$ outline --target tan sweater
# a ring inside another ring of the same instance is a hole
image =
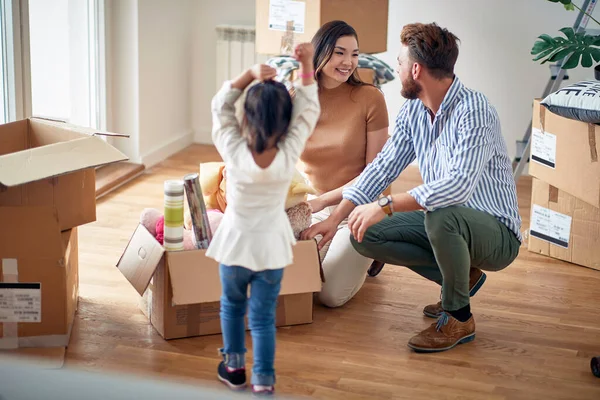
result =
[[[334,89],[320,89],[319,98],[321,109],[321,114],[313,133],[307,142],[300,159],[303,164],[304,171],[315,189],[321,194],[340,187],[344,185],[356,177],[362,172],[366,165],[367,133],[389,127],[386,103],[383,94],[376,88],[368,85],[355,87],[345,83]]]

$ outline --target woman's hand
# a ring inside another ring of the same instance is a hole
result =
[[[314,46],[309,42],[305,43],[300,43],[295,47],[293,56],[300,64],[305,65],[312,65],[314,52]]]
[[[253,78],[257,80],[262,81],[270,80],[276,77],[277,73],[276,69],[272,67],[265,64],[255,64],[250,70]]]
[[[312,213],[316,213],[322,211],[326,206],[325,202],[323,201],[322,197],[317,197],[306,201],[311,206],[312,212]]]
[[[322,238],[318,243],[318,249],[321,250],[325,244],[331,241],[337,231],[338,226],[333,219],[329,218],[321,222],[315,224],[310,227],[302,232],[301,231],[300,238],[302,240],[308,240],[313,239],[317,236],[321,234]]]

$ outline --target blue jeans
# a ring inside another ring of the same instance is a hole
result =
[[[225,362],[228,367],[235,369],[245,367],[245,330],[244,317],[249,304],[249,323],[252,335],[254,360],[251,384],[269,386],[275,383],[274,361],[275,355],[275,316],[278,296],[280,291],[283,269],[271,270],[256,272],[249,269],[237,266],[228,266],[221,264],[219,268],[222,287],[222,293],[220,305],[220,316],[224,346],[220,351],[225,357]],[[247,290],[250,284],[251,292],[248,302]]]

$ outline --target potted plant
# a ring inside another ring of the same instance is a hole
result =
[[[561,67],[564,69],[571,69],[580,65],[586,68],[592,67],[596,63],[600,62],[600,35],[592,35],[581,32],[575,32],[572,27],[566,27],[559,30],[564,36],[551,37],[549,34],[543,34],[538,37],[539,40],[535,42],[531,51],[531,55],[535,56],[533,61],[537,61],[541,60],[542,64],[549,62],[553,63],[564,59],[565,60]],[[570,0],[547,0],[556,3],[562,3],[566,10],[583,10]],[[600,64],[597,64],[594,69],[595,78],[600,80]],[[600,22],[584,11],[586,15],[600,27]]]

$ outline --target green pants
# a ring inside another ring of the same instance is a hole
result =
[[[476,267],[483,270],[496,271],[506,268],[518,255],[520,243],[513,232],[491,215],[474,209],[458,206],[453,206],[430,212],[415,211],[396,213],[368,229],[361,243],[351,238],[354,248],[364,256],[389,264],[405,266],[422,276],[442,286],[442,307],[448,311],[455,311],[469,304],[469,267]]]

